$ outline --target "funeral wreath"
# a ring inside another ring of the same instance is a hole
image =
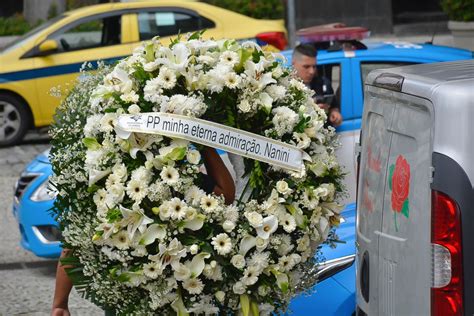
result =
[[[342,184],[343,173],[336,160],[335,152],[338,142],[334,129],[325,126],[326,114],[313,101],[311,91],[288,70],[282,66],[281,56],[263,50],[253,42],[238,43],[233,40],[205,40],[198,33],[179,38],[164,46],[157,38],[143,44],[130,56],[120,61],[113,67],[100,66],[98,71],[85,72],[57,111],[56,120],[51,130],[53,146],[51,158],[55,175],[51,180],[58,192],[54,211],[61,226],[65,245],[73,254],[62,261],[71,266],[68,273],[76,288],[97,305],[115,310],[117,314],[205,315],[265,315],[285,312],[290,299],[297,293],[311,289],[315,281],[316,250],[327,238],[332,228],[339,224],[341,206],[336,201],[343,191]],[[201,186],[203,179],[201,145],[212,145],[243,157],[243,174],[237,180],[246,182],[232,205],[225,205],[224,197],[205,193]],[[149,128],[138,132],[122,124],[123,118]],[[298,159],[290,158],[290,153],[297,153]]]

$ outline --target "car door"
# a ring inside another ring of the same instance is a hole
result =
[[[345,204],[355,202],[355,189],[356,185],[355,172],[353,161],[355,138],[359,131],[360,127],[360,118],[354,117],[353,104],[353,76],[351,75],[350,60],[341,56],[341,58],[334,58],[326,59],[322,58],[318,59],[318,75],[323,76],[331,80],[331,84],[334,91],[335,97],[340,106],[340,110],[343,118],[343,123],[337,129],[340,138],[341,146],[336,152],[339,162],[347,173],[345,180],[346,187],[350,194],[341,201]]]
[[[34,57],[34,67],[41,75],[36,80],[37,93],[43,116],[47,119],[51,119],[60,100],[54,90],[61,91],[62,97],[73,84],[83,63],[87,61],[94,63],[99,60],[112,61],[130,55],[132,51],[132,46],[130,42],[129,21],[129,15],[119,12],[110,12],[82,18],[76,21],[72,22],[48,35],[46,39],[55,40],[59,46],[57,51],[49,55]],[[42,123],[49,124],[50,120]]]
[[[212,20],[199,14],[198,12],[189,9],[173,7],[156,7],[154,8],[143,8],[136,10],[133,16],[132,29],[136,30],[137,36],[136,40],[141,41],[148,40],[156,36],[160,37],[163,44],[167,45],[172,37],[177,37],[175,35],[191,33],[200,30],[206,30],[204,37],[209,38],[211,37],[218,38],[222,37],[222,31],[216,28],[216,23]]]

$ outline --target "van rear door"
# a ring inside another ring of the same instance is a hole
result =
[[[372,99],[365,104],[373,104],[373,108],[365,110],[368,120],[368,129],[363,129],[363,137],[362,162],[363,169],[359,184],[360,190],[359,200],[361,205],[359,209],[360,245],[359,260],[363,260],[365,250],[369,253],[370,301],[365,306],[361,305],[362,310],[371,315],[430,315],[431,259],[431,195],[430,186],[432,171],[431,165],[433,112],[431,103],[426,100],[409,95],[371,86],[367,86],[367,93]],[[370,130],[370,116],[377,111],[376,107],[386,108],[381,111],[389,117],[384,117],[385,127],[382,139]],[[372,175],[374,167],[378,166],[377,154],[373,149],[378,138],[385,143],[377,148],[384,148],[380,156],[380,171],[373,181],[365,181]],[[362,249],[362,230],[363,226],[377,242],[366,249]],[[373,215],[367,213],[367,202],[375,207],[372,214],[378,213],[376,222],[367,218]],[[364,266],[360,264],[360,275],[361,281],[365,278],[363,270]],[[365,195],[370,199],[364,204]],[[357,298],[360,305],[362,296]],[[359,282],[361,293],[363,288]],[[408,282],[404,280],[417,280]],[[371,192],[377,193],[371,196]]]

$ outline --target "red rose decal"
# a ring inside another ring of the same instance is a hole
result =
[[[396,162],[391,181],[392,194],[391,197],[392,209],[399,213],[402,211],[404,204],[408,197],[409,192],[410,172],[410,167],[408,163],[404,157],[400,155],[397,159]]]

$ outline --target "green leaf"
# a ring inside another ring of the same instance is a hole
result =
[[[85,139],[84,137],[82,141],[86,147],[91,150],[97,150],[101,148],[102,147],[95,138],[90,137],[86,137]]]
[[[101,188],[98,185],[94,184],[91,185],[91,186],[87,188],[87,192],[89,193],[93,193],[99,190]]]
[[[393,174],[395,169],[395,165],[393,164],[392,164],[389,169],[389,187],[391,191],[392,189],[392,182]]]
[[[205,29],[203,30],[197,31],[192,34],[189,38],[188,40],[198,40],[203,34],[206,30]]]
[[[406,218],[409,218],[409,199],[408,198],[404,201],[401,212]]]

